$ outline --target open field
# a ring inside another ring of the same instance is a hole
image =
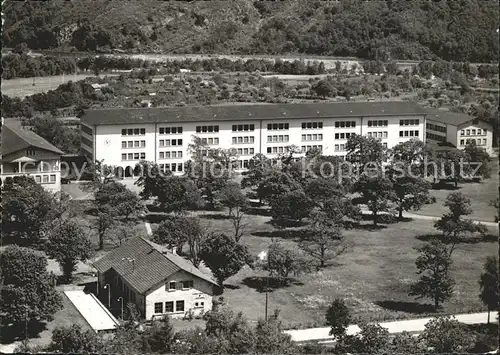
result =
[[[60,85],[69,81],[75,81],[82,80],[88,77],[94,77],[93,73],[89,72],[84,74],[72,74],[56,76],[35,77],[35,86],[33,86],[33,78],[19,78],[8,80],[2,80],[1,87],[2,94],[11,97],[18,97],[22,99],[27,96],[55,89]],[[116,76],[120,74],[112,73],[110,74],[102,74],[98,76],[103,78],[107,76]]]
[[[491,160],[491,177],[479,183],[458,183],[458,190],[454,190],[453,183],[449,185],[450,189],[434,189],[430,191],[431,195],[436,197],[436,203],[423,206],[420,211],[412,211],[412,213],[440,217],[449,210],[443,205],[446,198],[449,194],[456,191],[460,192],[471,200],[471,207],[473,211],[470,218],[481,221],[494,222],[497,212],[494,207],[489,204],[498,196],[498,159]]]
[[[336,298],[345,298],[355,317],[365,320],[381,321],[390,319],[411,318],[434,314],[425,301],[417,301],[408,295],[410,283],[417,278],[414,262],[418,254],[413,248],[423,243],[422,236],[437,234],[430,222],[419,220],[389,225],[377,230],[371,230],[367,228],[345,231],[346,240],[353,245],[325,269],[317,272],[312,272],[299,276],[286,287],[277,288],[269,294],[269,309],[270,315],[276,307],[281,310],[280,316],[288,327],[300,327],[317,326],[324,323],[324,313],[328,304]],[[480,242],[476,244],[460,244],[453,255],[454,264],[452,270],[452,274],[456,281],[455,293],[452,299],[444,305],[443,313],[463,313],[485,310],[478,297],[478,288],[477,283],[485,257],[494,253],[494,239],[490,242]],[[226,282],[227,286],[223,295],[231,307],[242,312],[253,321],[264,316],[265,304],[265,293],[258,291],[262,281],[258,278],[265,276],[265,272],[245,268]],[[252,254],[256,255],[267,249],[273,237],[289,245],[296,245],[293,231],[276,230],[269,223],[269,217],[259,216],[251,216],[248,231],[241,241],[249,248]],[[230,227],[229,221],[211,215],[200,215],[210,230],[229,233]],[[498,234],[496,230],[490,230],[490,234]]]

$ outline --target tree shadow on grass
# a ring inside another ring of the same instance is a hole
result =
[[[257,207],[247,207],[244,212],[248,215],[257,215],[261,216],[270,217],[271,216],[270,209]]]
[[[483,242],[494,243],[498,242],[498,235],[488,234],[483,235],[477,235],[465,237],[460,237],[457,244],[475,244]],[[438,240],[446,244],[448,243],[448,239],[442,234],[436,234],[431,234],[419,235],[416,237],[418,240],[428,242],[434,240]]]
[[[231,218],[226,214],[219,214],[211,213],[209,214],[199,214],[199,218],[205,219],[218,220],[226,220]]]
[[[435,312],[434,306],[430,304],[423,304],[415,302],[393,301],[378,301],[374,303],[385,309],[395,311],[399,311],[414,314],[420,314],[431,313]]]
[[[277,289],[288,287],[293,285],[302,286],[303,283],[295,279],[291,278],[281,279],[273,277],[263,276],[262,277],[258,276],[251,276],[253,277],[248,277],[242,280],[242,283],[251,288],[252,288],[261,293],[266,291],[266,287],[268,292],[272,292]]]
[[[25,339],[25,331],[27,328],[28,335],[28,339],[37,338],[41,332],[47,329],[47,323],[33,320],[28,322],[26,326],[24,322],[13,325],[0,325],[0,343],[5,344],[10,344],[16,341],[23,340]]]
[[[384,229],[388,228],[386,227],[388,226],[379,224],[375,225],[372,223],[367,223],[369,224],[363,223],[358,223],[353,226],[352,229],[362,230],[369,231],[375,231]]]
[[[461,188],[460,186],[456,187],[455,186],[454,182],[443,180],[442,180],[437,183],[433,184],[432,185],[431,189],[434,190],[457,190]]]
[[[253,236],[269,238],[277,238],[295,240],[301,240],[308,236],[308,231],[303,229],[295,230],[290,230],[284,229],[286,230],[261,231],[252,233]]]

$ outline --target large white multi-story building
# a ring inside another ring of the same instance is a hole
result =
[[[87,110],[81,120],[82,142],[82,152],[92,161],[99,160],[108,165],[123,168],[126,176],[133,175],[133,167],[142,160],[152,161],[163,169],[178,173],[184,172],[184,162],[190,159],[189,145],[195,136],[200,137],[210,148],[234,148],[238,154],[239,166],[243,170],[255,154],[261,153],[272,159],[285,152],[288,146],[295,145],[304,153],[312,149],[319,149],[326,155],[345,156],[347,139],[353,134],[377,137],[389,149],[401,142],[414,138],[426,140],[426,117],[430,113],[413,102],[354,102],[346,103],[256,104],[151,108],[124,108]],[[489,139],[491,147],[491,127]]]

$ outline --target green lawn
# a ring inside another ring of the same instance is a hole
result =
[[[498,165],[498,159],[494,159],[491,163],[492,169],[491,178],[490,178],[478,183],[459,183],[457,190],[452,189],[454,184],[450,184],[450,189],[431,190],[430,194],[436,197],[437,202],[433,204],[423,206],[423,208],[415,213],[439,217],[444,213],[448,212],[447,208],[442,205],[449,194],[455,191],[461,192],[471,200],[471,205],[473,212],[471,218],[478,220],[493,222],[497,213],[494,207],[490,205],[490,201],[494,200],[498,195],[498,186],[499,182],[497,173],[499,168]]]
[[[413,248],[423,243],[417,236],[437,233],[430,221],[416,220],[386,226],[379,230],[357,229],[346,231],[344,236],[353,245],[331,265],[321,271],[300,275],[290,286],[276,289],[269,294],[269,313],[278,307],[281,311],[280,316],[289,327],[317,326],[323,323],[324,315],[328,303],[338,297],[346,299],[355,317],[359,317],[365,320],[381,321],[389,319],[421,317],[432,313],[425,301],[415,302],[414,298],[408,296],[409,284],[417,278],[414,261],[418,254]],[[478,288],[477,283],[485,257],[496,253],[496,245],[492,242],[481,242],[476,244],[461,244],[454,253],[452,273],[456,281],[455,293],[452,299],[444,305],[444,313],[462,313],[485,310],[477,296]],[[245,268],[226,282],[228,286],[223,295],[231,307],[244,313],[249,319],[254,320],[264,316],[265,304],[265,294],[258,291],[254,280],[256,276],[265,276],[265,272]],[[290,245],[296,244],[292,235],[282,239],[283,231],[276,231],[268,222],[270,218],[261,216],[250,216],[250,225],[241,241],[255,255],[268,248],[272,236]],[[230,232],[229,221],[220,218],[203,218],[205,225],[212,230]],[[491,234],[498,234],[493,229]]]

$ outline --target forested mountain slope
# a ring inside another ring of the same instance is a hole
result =
[[[252,54],[281,54],[304,53],[314,55],[354,56],[375,59],[412,59],[416,60],[441,58],[449,61],[493,62],[498,60],[498,44],[499,8],[496,0],[404,1],[373,1],[353,0],[331,1],[306,1],[292,0],[280,2],[243,0],[229,1],[203,1],[165,2],[152,0],[130,1],[97,0],[90,2],[85,0],[39,2],[6,1],[4,5],[5,25],[3,34],[4,46],[13,47],[24,42],[32,49],[72,48],[79,51],[107,51],[119,49],[129,52]]]

